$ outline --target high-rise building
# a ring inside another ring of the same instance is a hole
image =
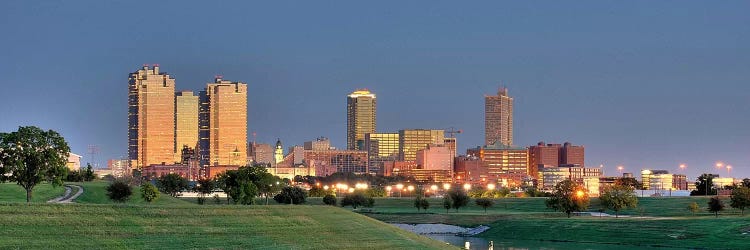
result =
[[[201,91],[200,126],[200,149],[202,160],[202,165],[245,165],[247,161],[247,152],[246,148],[247,140],[247,84],[240,82],[233,82],[217,77],[213,83],[208,83],[206,89]]]
[[[369,161],[368,159],[369,170],[371,174],[381,175],[385,175],[384,168],[384,163],[387,161],[397,161],[399,157],[399,133],[367,133],[365,136],[365,148],[368,152]]]
[[[539,173],[543,168],[565,166],[577,166],[584,167],[585,155],[585,150],[584,146],[577,146],[567,142],[563,144],[546,144],[540,141],[537,145],[529,147],[529,171],[531,176],[537,178]]]
[[[365,138],[365,134],[370,133],[375,133],[376,129],[376,95],[365,89],[361,90],[357,90],[348,95],[347,102],[347,149],[352,150],[364,150]]]
[[[508,146],[513,145],[513,98],[509,96],[507,88],[501,88],[496,96],[485,95],[485,145],[491,145],[497,142]]]
[[[443,145],[445,143],[444,130],[413,129],[399,130],[399,161],[416,161],[416,157],[417,151],[427,148],[431,144]]]
[[[180,91],[175,94],[175,143],[174,147],[175,157],[175,162],[181,162],[181,153],[184,146],[192,148],[196,148],[198,144],[199,132],[199,121],[198,117],[199,107],[199,97],[195,95],[192,91]]]
[[[159,66],[155,65],[152,67],[146,66],[129,75],[128,116],[128,156],[132,168],[140,169],[148,165],[175,162],[175,79],[166,73],[159,72]]]
[[[261,164],[269,164],[275,162],[274,157],[274,151],[273,147],[269,144],[261,143],[250,143],[250,149],[252,157],[254,163]]]
[[[498,141],[494,144],[470,149],[467,150],[467,155],[479,158],[484,163],[487,168],[488,175],[488,179],[493,182],[500,182],[509,187],[517,187],[525,183],[529,176],[528,167],[528,152],[526,148],[515,147],[504,145]]]
[[[313,141],[304,142],[304,150],[308,150],[323,151],[331,149],[330,142],[329,138],[324,137],[320,137]]]

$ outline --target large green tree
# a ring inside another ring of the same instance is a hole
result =
[[[64,138],[58,133],[52,130],[45,131],[37,127],[31,126],[19,127],[18,131],[7,133],[0,133],[0,182],[9,181],[14,181],[26,190],[27,203],[31,201],[33,188],[42,181],[49,181],[55,186],[61,185],[67,172],[66,166],[67,160],[70,150],[68,145]]]
[[[692,196],[711,195],[715,195],[717,194],[717,190],[713,187],[713,181],[714,175],[712,174],[705,174],[706,173],[703,174],[697,178],[697,180],[695,184],[696,186],[696,190],[691,191],[690,195]]]
[[[175,173],[164,175],[158,178],[157,183],[159,190],[173,197],[177,197],[182,191],[188,188],[188,182],[186,179]]]
[[[587,193],[582,186],[570,180],[564,180],[556,185],[552,196],[545,202],[548,207],[553,209],[556,211],[560,211],[565,212],[568,218],[570,218],[572,211],[579,211],[587,209],[589,204],[589,198]]]
[[[715,197],[711,197],[708,203],[708,208],[707,206],[708,211],[713,212],[718,219],[718,212],[723,210],[725,206],[718,196]]]
[[[604,206],[615,211],[616,217],[619,217],[619,211],[624,208],[633,208],[637,207],[638,200],[634,192],[634,190],[631,186],[617,185],[613,185],[605,188],[600,196],[600,200],[603,206]]]
[[[750,188],[742,186],[739,187],[734,189],[730,197],[730,206],[734,208],[740,209],[742,214],[744,215],[744,209],[748,207],[750,207]]]
[[[463,207],[467,205],[468,205],[470,199],[468,195],[464,190],[459,187],[455,187],[447,192],[446,196],[449,196],[451,201],[451,205],[456,211],[457,212],[459,208]]]

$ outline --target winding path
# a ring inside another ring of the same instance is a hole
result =
[[[80,196],[83,192],[83,187],[82,187],[78,185],[65,185],[65,193],[61,196],[55,198],[48,201],[48,203],[74,203],[74,200]],[[76,193],[71,195],[73,188],[77,189]]]

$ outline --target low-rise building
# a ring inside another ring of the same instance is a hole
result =
[[[81,160],[82,156],[73,153],[69,153],[67,161],[66,166],[70,171],[76,171],[80,170],[81,166]]]

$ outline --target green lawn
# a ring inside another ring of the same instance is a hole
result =
[[[61,186],[55,187],[48,183],[41,183],[34,187],[32,194],[32,202],[45,202],[56,197],[63,195],[65,191],[65,188]],[[0,183],[0,202],[26,202],[26,194],[24,189],[20,186],[15,183]]]
[[[632,217],[620,218],[581,216],[566,219],[565,214],[546,209],[543,198],[515,198],[495,199],[495,205],[486,212],[471,201],[467,207],[459,209],[457,214],[454,209],[447,213],[442,207],[442,199],[429,199],[431,206],[427,212],[418,212],[413,206],[413,198],[401,198],[377,199],[375,208],[363,214],[379,220],[391,223],[441,223],[466,226],[489,225],[491,229],[477,236],[489,240],[499,241],[554,242],[594,243],[637,248],[649,246],[688,248],[711,248],[748,249],[750,238],[750,215],[740,216],[739,211],[728,206],[728,199],[723,199],[726,207],[717,219],[706,210],[708,197],[662,197],[660,198],[639,198],[639,208],[625,210],[620,213]],[[700,210],[695,216],[686,207],[693,202],[699,203]],[[597,211],[600,207],[598,199],[592,199],[590,211]],[[605,212],[613,214],[613,210]]]
[[[410,233],[367,217],[339,208],[323,206],[298,205],[292,206],[217,206],[177,205],[160,206],[140,205],[47,204],[0,203],[0,239],[3,248],[55,248],[96,249],[128,248],[147,249],[160,248],[182,249],[186,248],[283,249],[443,249],[451,248],[443,243]]]
[[[96,181],[95,182],[73,183],[70,184],[81,185],[84,189],[84,193],[75,200],[76,203],[89,204],[113,204],[117,203],[108,198],[106,194],[106,188],[110,183],[103,181]],[[141,204],[164,205],[171,205],[190,204],[188,202],[172,197],[163,193],[161,193],[158,199],[151,203],[146,202],[141,196],[140,191],[140,187],[133,187],[133,194],[125,204],[130,204],[134,205]]]

